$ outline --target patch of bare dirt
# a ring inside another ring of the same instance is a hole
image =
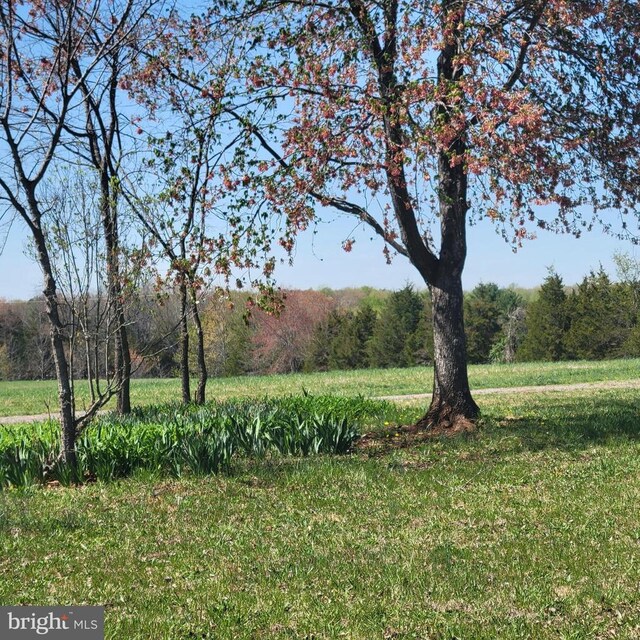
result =
[[[395,449],[411,448],[416,445],[436,438],[457,436],[462,433],[469,433],[475,431],[476,427],[474,422],[459,418],[455,423],[440,425],[436,427],[422,428],[417,425],[405,425],[390,427],[371,433],[365,433],[354,445],[354,449],[371,455],[380,455]]]

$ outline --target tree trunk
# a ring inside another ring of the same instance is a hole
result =
[[[441,95],[432,114],[441,129],[450,135],[450,140],[438,150],[438,198],[441,235],[440,255],[436,255],[420,228],[405,171],[402,150],[406,144],[400,115],[402,111],[394,65],[397,55],[395,32],[391,33],[383,48],[376,37],[370,38],[370,46],[378,71],[378,81],[385,110],[386,169],[390,198],[406,254],[431,289],[433,302],[434,348],[434,386],[432,402],[427,414],[417,423],[417,427],[446,428],[468,424],[478,415],[478,408],[471,397],[467,375],[466,347],[463,320],[463,296],[461,276],[466,256],[467,175],[465,165],[467,131],[454,117],[461,109],[458,86],[463,77],[462,51],[464,47],[452,25],[464,22],[464,4],[453,0],[441,0],[443,31],[451,31],[438,55],[437,66],[437,82]],[[356,10],[353,15],[365,32],[368,24],[365,10]],[[395,24],[396,13],[391,9],[385,17],[388,25]]]
[[[44,291],[46,313],[50,324],[50,332],[54,363],[57,378],[60,413],[61,451],[62,461],[75,468],[77,461],[75,447],[76,436],[74,418],[74,404],[67,357],[64,346],[64,326],[60,317],[57,293],[57,288],[44,236],[41,229],[32,223],[31,227],[38,257],[39,263],[43,271],[45,284]]]
[[[467,370],[466,344],[463,317],[463,290],[460,276],[445,273],[431,287],[434,336],[434,380],[432,402],[426,414],[417,424],[418,427],[443,429],[466,428],[470,421],[478,416],[479,410],[470,393]]]
[[[107,276],[107,287],[109,302],[112,307],[112,314],[115,324],[115,343],[114,363],[117,393],[117,412],[122,415],[131,411],[130,392],[131,361],[125,317],[122,298],[122,286],[120,280],[119,255],[119,236],[115,196],[111,191],[111,185],[106,168],[101,168],[102,221],[105,240]]]
[[[186,283],[180,283],[180,308],[181,312],[180,329],[181,355],[180,365],[182,388],[182,399],[183,403],[187,404],[191,402],[190,389],[189,352],[188,318],[187,317],[188,307],[187,288]]]
[[[466,258],[466,219],[468,207],[468,177],[465,161],[467,131],[453,122],[450,115],[460,108],[452,88],[462,80],[464,66],[457,60],[461,44],[454,34],[439,53],[437,64],[438,84],[443,88],[444,98],[436,109],[435,117],[443,127],[449,127],[455,138],[438,152],[438,192],[441,238],[441,246],[437,269],[426,278],[432,293],[434,338],[434,382],[432,402],[426,414],[417,424],[422,427],[457,430],[468,428],[480,412],[471,396],[467,373],[466,342],[463,317],[463,292],[461,278]],[[452,15],[460,22],[465,22],[459,4],[450,0],[443,2],[443,25],[450,25]]]
[[[118,364],[120,373],[119,387],[117,399],[117,411],[121,416],[131,412],[130,388],[131,370],[131,359],[125,318],[121,303],[119,303],[118,316],[118,333],[116,341],[116,349],[119,354],[119,362]]]
[[[198,383],[194,399],[195,403],[201,405],[205,403],[206,390],[206,386],[208,375],[205,357],[204,337],[204,333],[198,309],[196,294],[192,290],[191,295],[192,311],[194,323],[196,328],[197,342]]]

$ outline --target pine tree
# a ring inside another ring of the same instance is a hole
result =
[[[469,361],[475,363],[485,363],[491,361],[503,361],[513,359],[512,351],[517,340],[513,333],[515,327],[514,320],[520,314],[514,313],[525,304],[522,297],[516,292],[511,289],[500,288],[496,283],[481,283],[465,297],[465,332],[467,343],[467,350]]]
[[[369,366],[369,357],[368,348],[376,323],[376,314],[370,306],[366,304],[359,309],[346,315],[331,343],[329,350],[329,369],[361,369]]]
[[[347,319],[345,314],[333,309],[328,315],[327,318],[318,323],[314,329],[309,351],[305,359],[304,370],[308,372],[315,371],[327,371],[332,367],[331,356],[331,351],[333,342],[343,329],[342,328]]]
[[[328,367],[330,370],[337,369],[341,370],[358,368],[360,351],[361,347],[358,339],[355,322],[356,314],[353,312],[347,312],[342,315],[342,321],[337,328],[336,334],[332,337],[328,346]]]
[[[500,302],[500,288],[494,283],[480,283],[471,293],[466,296],[464,301],[465,329],[467,344],[467,351],[469,362],[474,363],[483,363],[488,362],[492,347],[500,333],[502,317]]]
[[[519,360],[556,361],[566,358],[566,350],[564,345],[565,335],[569,326],[569,318],[567,312],[567,299],[562,278],[551,268],[540,289],[538,298],[529,305],[526,322],[527,333],[517,355]]]
[[[413,366],[419,362],[423,343],[417,338],[416,333],[424,336],[425,328],[423,324],[425,315],[424,306],[424,298],[414,290],[412,285],[407,285],[402,289],[392,294],[387,300],[377,322],[371,338],[369,350],[371,366],[380,368]]]
[[[591,271],[578,286],[568,300],[570,310],[571,324],[566,337],[567,352],[573,357],[580,359],[601,359],[619,357],[630,334],[629,310],[628,303],[624,298],[624,291],[622,287],[613,284],[605,271],[601,267],[598,272]]]

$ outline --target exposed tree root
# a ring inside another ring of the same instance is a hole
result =
[[[470,417],[468,412],[462,412],[449,405],[445,407],[431,408],[424,417],[417,421],[414,427],[417,431],[424,431],[434,435],[454,435],[475,430],[475,420],[478,416],[479,412],[473,412]]]
[[[434,398],[428,411],[415,425],[416,430],[427,431],[436,435],[453,435],[475,430],[475,421],[478,417],[480,412],[478,407],[471,397],[466,395],[457,402],[447,402],[438,398]]]

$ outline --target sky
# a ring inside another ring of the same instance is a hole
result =
[[[640,258],[640,251],[629,242],[618,240],[599,232],[586,233],[579,240],[571,236],[541,232],[536,239],[524,241],[522,248],[515,253],[490,223],[486,222],[468,228],[468,250],[463,279],[464,290],[470,290],[479,283],[494,282],[500,286],[514,285],[526,288],[539,287],[551,266],[563,277],[565,284],[570,285],[577,283],[592,269],[598,269],[601,264],[609,274],[615,276],[614,252],[622,252]],[[300,238],[293,267],[278,267],[279,282],[282,287],[319,288],[325,286],[336,288],[366,285],[379,288],[398,289],[408,281],[420,288],[426,287],[415,269],[403,256],[395,256],[391,265],[387,265],[382,254],[382,243],[375,238],[372,242],[370,232],[355,235],[356,241],[351,252],[346,254],[340,245],[340,239],[331,238],[331,231],[335,234],[337,222],[319,228],[316,238],[309,234]]]
[[[614,277],[616,269],[612,259],[615,252],[623,252],[640,259],[640,250],[630,243],[612,238],[599,231],[584,234],[580,239],[541,231],[537,239],[525,241],[523,248],[514,253],[511,248],[495,231],[490,222],[484,222],[468,229],[468,255],[463,278],[464,290],[470,290],[480,282],[493,282],[501,286],[515,285],[526,288],[539,286],[547,273],[547,267],[553,267],[561,275],[567,285],[577,284],[591,269],[597,269],[601,265]],[[425,286],[417,272],[403,256],[395,256],[391,265],[387,265],[382,254],[382,242],[365,229],[353,232],[353,223],[346,216],[330,217],[329,222],[318,225],[316,234],[307,231],[300,235],[292,266],[281,264],[276,269],[277,282],[282,288],[316,289],[324,287],[337,288],[368,286],[386,289],[397,289],[409,282],[422,290]],[[32,298],[42,292],[42,277],[38,265],[26,255],[27,235],[20,222],[15,221],[0,257],[0,299],[12,300]],[[341,242],[348,237],[356,238],[352,251],[347,254],[341,247]]]

